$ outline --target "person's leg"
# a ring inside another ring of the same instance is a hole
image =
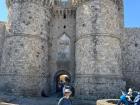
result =
[[[126,100],[124,100],[125,105],[129,105],[128,101]]]
[[[134,105],[134,102],[132,101],[128,101],[128,104],[130,105]]]
[[[117,104],[117,105],[121,105],[122,101],[120,99]]]

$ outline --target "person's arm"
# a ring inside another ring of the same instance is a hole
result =
[[[71,105],[73,105],[73,103],[71,99],[70,98]]]
[[[134,103],[136,103],[140,101],[140,99],[136,97],[134,100]]]
[[[128,94],[126,97],[128,100],[129,101],[131,101],[131,98]]]
[[[63,98],[61,98],[58,103],[58,105],[63,105]]]

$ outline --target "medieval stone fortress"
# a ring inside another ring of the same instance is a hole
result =
[[[0,22],[0,92],[17,95],[32,96],[41,96],[43,92],[47,97],[57,92],[57,85],[61,75],[68,75],[70,84],[75,88],[75,97],[83,99],[113,98],[120,95],[120,91],[130,87],[136,90],[140,90],[140,29],[136,28],[125,28],[123,22],[123,0],[6,0],[9,13],[9,18],[8,23]]]

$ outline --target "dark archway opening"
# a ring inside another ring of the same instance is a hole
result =
[[[69,88],[72,92],[72,96],[74,96],[75,90],[74,92],[74,87],[72,85],[71,80],[71,76],[67,71],[63,70],[62,71],[58,71],[56,74],[54,79],[55,81],[56,94],[58,94],[58,96],[62,96],[63,95],[62,90],[63,92],[63,87],[66,86],[70,87]]]
[[[66,73],[62,73],[62,74],[57,75],[56,80],[56,92],[61,92],[63,87],[65,86],[63,85],[70,84],[71,78],[70,80],[70,75]]]

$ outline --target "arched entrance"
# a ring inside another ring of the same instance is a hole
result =
[[[56,88],[56,92],[61,92],[62,88],[64,84],[70,84],[71,80],[71,76],[67,71],[64,70],[58,71],[55,76],[55,80],[54,78],[55,82],[54,80]]]

